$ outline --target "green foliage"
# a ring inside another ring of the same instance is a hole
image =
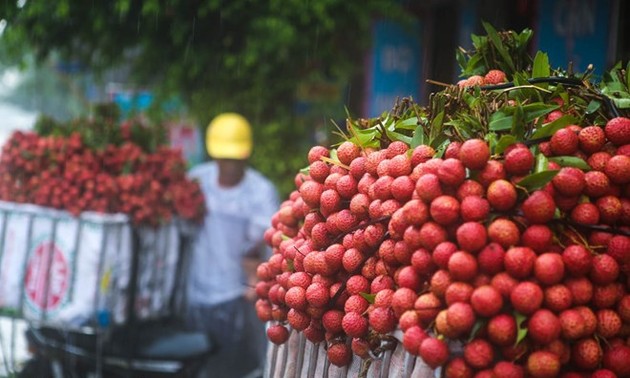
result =
[[[402,19],[409,17],[397,3],[369,0],[358,2],[335,0],[302,1],[294,0],[251,1],[247,0],[193,2],[181,0],[139,0],[83,1],[60,0],[56,1],[27,1],[21,9],[14,0],[0,3],[0,13],[8,22],[2,40],[6,56],[16,59],[32,49],[40,62],[57,52],[67,61],[79,62],[97,73],[119,66],[129,68],[135,85],[152,88],[157,99],[151,116],[160,117],[161,103],[177,95],[204,127],[214,115],[224,111],[239,111],[260,127],[271,127],[272,131],[260,131],[257,148],[265,153],[254,161],[262,171],[268,174],[279,169],[284,172],[284,164],[298,158],[304,163],[306,159],[301,149],[312,132],[312,125],[294,129],[293,105],[298,84],[317,73],[329,81],[346,84],[360,72],[363,54],[370,41],[370,25],[377,15]],[[279,180],[292,181],[292,177],[276,177],[276,182],[284,186]],[[278,146],[279,142],[285,148],[271,149],[263,144]],[[332,119],[341,114],[325,114]]]

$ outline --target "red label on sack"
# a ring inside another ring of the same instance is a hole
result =
[[[67,260],[63,253],[57,246],[50,242],[45,242],[38,245],[34,250],[27,263],[25,281],[25,293],[28,300],[42,310],[53,310],[58,307],[67,293],[69,281],[69,269]],[[48,295],[46,300],[46,291],[48,291]]]

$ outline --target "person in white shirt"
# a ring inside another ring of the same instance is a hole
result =
[[[193,241],[191,259],[188,274],[186,323],[192,329],[209,333],[218,345],[218,352],[211,357],[206,366],[206,377],[232,377],[259,376],[255,371],[261,372],[264,362],[266,341],[263,323],[258,320],[255,313],[252,293],[256,266],[271,253],[264,243],[263,234],[271,224],[271,218],[279,206],[277,191],[272,183],[259,172],[248,166],[248,160],[253,150],[251,127],[245,118],[235,113],[223,113],[214,118],[207,128],[206,147],[212,161],[198,165],[189,172],[190,177],[198,180],[206,200],[207,214]]]

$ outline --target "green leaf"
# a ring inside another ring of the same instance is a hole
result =
[[[371,304],[373,304],[375,299],[376,294],[372,294],[363,292],[358,293]]]
[[[612,100],[617,108],[626,109],[630,109],[630,98],[616,99],[618,98],[612,98]]]
[[[412,149],[416,147],[425,143],[425,136],[424,129],[423,125],[418,125],[415,130],[411,142],[410,146]]]
[[[515,318],[517,325],[518,332],[517,333],[517,338],[515,342],[515,345],[517,345],[526,337],[528,330],[527,328],[523,326],[523,324],[527,318],[526,316],[520,313],[516,312],[515,313]]]
[[[532,78],[549,77],[550,75],[550,68],[548,56],[545,52],[538,51],[535,56],[532,71]],[[544,83],[546,88],[547,84]]]
[[[511,129],[513,121],[511,116],[507,114],[503,110],[499,110],[491,115],[489,121],[489,131],[502,131]]]
[[[522,106],[518,105],[515,110],[515,113],[513,117],[511,131],[512,135],[519,139],[523,139],[525,131],[525,124],[526,122],[525,117],[524,110]]]
[[[433,141],[441,134],[443,123],[444,115],[444,111],[442,110],[441,112],[436,115],[431,123],[430,134],[430,144],[433,145]]]
[[[544,155],[541,153],[537,153],[536,156],[536,160],[534,170],[535,173],[546,171],[548,170],[548,158]]]
[[[590,170],[591,168],[587,162],[580,158],[573,156],[554,156],[556,157],[551,157],[547,160],[558,163],[561,167],[574,167],[579,168],[583,170]]]
[[[545,138],[551,136],[557,131],[569,125],[578,123],[578,119],[571,115],[565,115],[549,123],[545,124],[537,130],[532,134],[531,139]]]
[[[477,319],[470,332],[470,336],[468,340],[469,342],[472,341],[483,328],[487,322],[486,320],[482,319]]]
[[[369,147],[378,147],[379,143],[378,139],[380,136],[380,130],[375,126],[370,128],[364,129],[358,127],[353,124],[350,125],[352,137],[348,140],[364,148]]]
[[[512,72],[516,71],[514,64],[508,52],[502,42],[499,35],[494,28],[488,22],[483,22],[483,26],[487,33],[488,33],[488,37],[492,42],[495,47],[507,65],[508,65]]]
[[[591,100],[587,107],[585,111],[586,114],[592,114],[596,112],[601,106],[601,102],[596,100]]]
[[[556,176],[559,171],[557,170],[548,170],[544,171],[538,172],[528,175],[517,183],[518,186],[523,188],[529,192],[539,189],[543,187],[548,183]]]
[[[409,118],[400,120],[398,122],[394,123],[394,125],[393,129],[396,130],[415,130],[418,124],[418,118],[414,116],[414,117]]]
[[[301,173],[305,175],[309,175],[310,173],[310,166],[309,166],[302,168],[298,171]]]
[[[505,150],[508,147],[513,144],[517,142],[517,138],[513,135],[507,134],[506,135],[502,135],[495,147],[494,149],[494,153],[497,154],[502,154]]]
[[[407,145],[411,145],[412,141],[412,137],[394,131],[386,130],[386,134],[388,138],[392,141],[401,141],[407,144]]]

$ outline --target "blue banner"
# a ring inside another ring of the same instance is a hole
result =
[[[567,68],[569,62],[573,62],[573,72],[584,72],[589,64],[593,64],[596,74],[602,74],[611,62],[607,61],[609,50],[612,4],[612,0],[541,0],[539,4],[538,28],[535,32],[537,43],[537,49],[548,54],[552,68]]]
[[[415,101],[419,100],[421,76],[422,72],[421,67],[421,40],[422,29],[419,21],[414,22],[410,29],[390,21],[375,21],[373,28],[373,49],[369,57],[368,65],[369,69],[367,74],[365,116],[370,117],[375,117],[386,111],[391,110],[397,98],[412,96]]]

